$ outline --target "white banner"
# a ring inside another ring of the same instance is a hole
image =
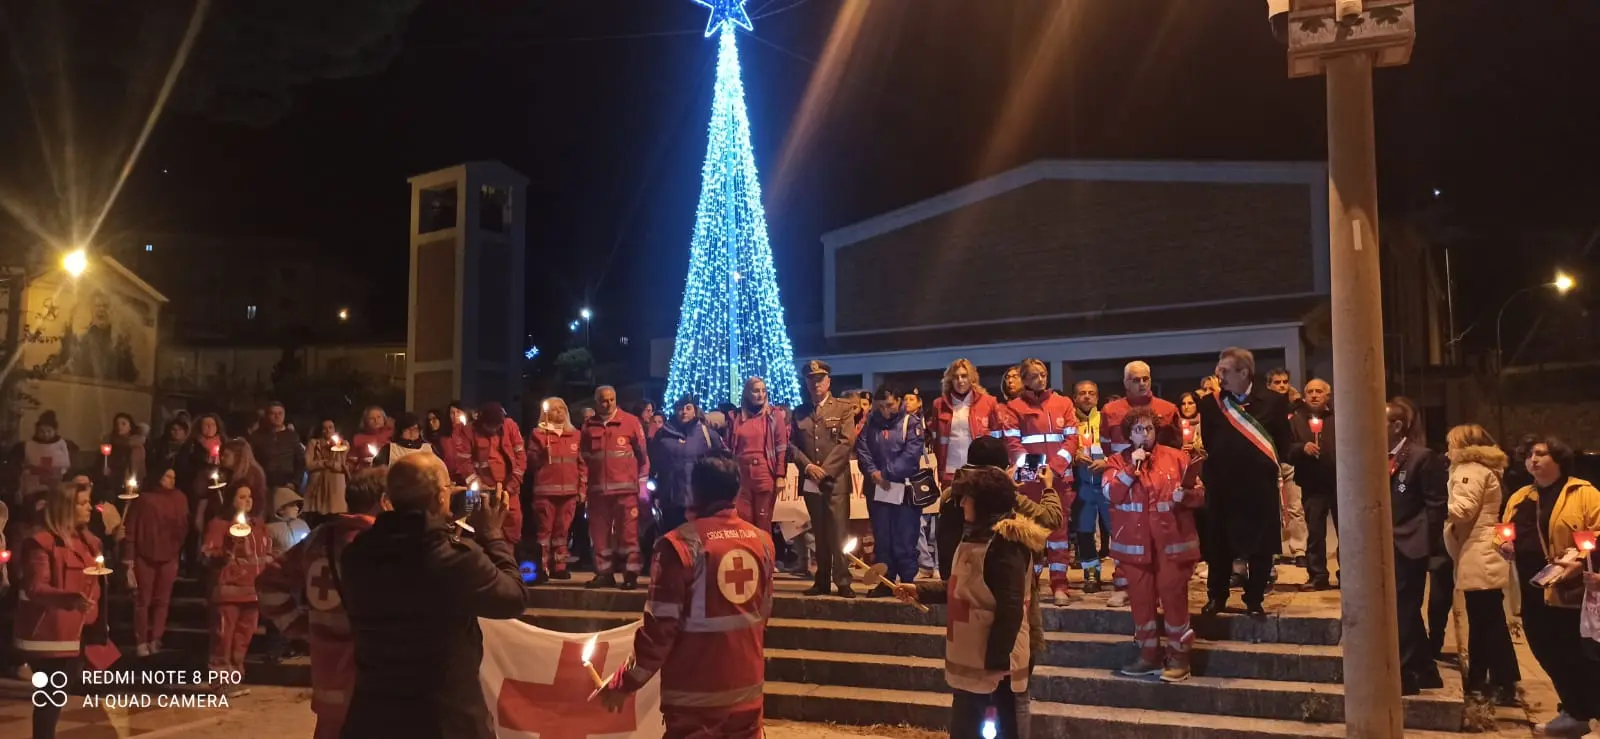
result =
[[[660,710],[659,678],[653,679],[634,695],[620,713],[607,713],[598,700],[589,700],[597,687],[582,658],[583,647],[592,635],[597,639],[591,663],[602,678],[607,678],[631,656],[634,634],[642,624],[638,622],[596,634],[576,634],[550,631],[515,620],[480,620],[484,655],[480,671],[480,683],[498,739],[659,739],[665,733]]]

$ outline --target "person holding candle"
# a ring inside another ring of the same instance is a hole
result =
[[[92,508],[89,488],[73,482],[62,482],[45,494],[41,529],[21,543],[18,555],[24,573],[13,624],[13,644],[35,673],[66,673],[68,693],[76,692],[83,671],[85,646],[95,641],[104,642],[104,614],[101,608],[102,579],[86,572],[98,567],[97,557],[102,557],[100,542],[88,529]],[[53,737],[63,708],[45,703],[34,708],[32,721],[34,737]]]
[[[146,438],[140,433],[132,416],[124,411],[114,414],[112,429],[102,438],[102,444],[109,444],[111,454],[106,456],[102,470],[104,478],[101,482],[101,488],[113,493],[121,488],[124,482],[131,477],[141,481],[146,475],[145,455]]]
[[[1293,439],[1288,457],[1295,470],[1294,477],[1301,489],[1307,534],[1306,543],[1307,589],[1317,591],[1332,589],[1327,550],[1327,536],[1330,516],[1337,534],[1337,495],[1335,441],[1335,417],[1331,402],[1331,385],[1319,378],[1306,382],[1303,402],[1296,407],[1290,420]]]
[[[624,561],[623,589],[635,589],[642,566],[637,525],[640,496],[650,473],[647,446],[640,420],[618,407],[615,388],[601,385],[594,393],[598,413],[582,424],[580,449],[587,465],[589,530],[594,550],[595,578],[585,587],[594,588],[617,587],[614,571],[619,554]]]
[[[350,623],[341,598],[338,575],[340,554],[356,536],[369,529],[384,509],[387,469],[369,469],[355,475],[346,491],[347,501],[357,512],[334,514],[308,536],[268,564],[256,581],[262,615],[288,638],[309,640],[312,684],[311,709],[317,717],[314,739],[337,739],[341,731],[356,675]],[[334,587],[308,587],[308,582],[332,582]]]
[[[521,493],[527,462],[524,438],[516,422],[507,416],[500,402],[491,401],[481,405],[475,420],[452,436],[454,448],[447,459],[456,479],[478,483],[480,490],[491,491],[498,485],[509,495],[509,507],[504,524],[506,541],[515,549],[521,541],[523,520]],[[415,431],[415,416],[410,419],[413,428],[406,433]]]
[[[337,591],[346,612],[354,639],[355,681],[341,735],[347,737],[449,737],[453,739],[492,739],[489,714],[478,679],[484,652],[478,618],[514,619],[530,604],[511,549],[503,538],[510,491],[484,491],[484,504],[473,512],[471,538],[451,525],[450,502],[454,489],[442,459],[415,453],[387,468],[386,486],[392,509],[379,514],[370,528],[351,539],[336,560]]]
[[[133,625],[137,656],[145,657],[158,651],[166,629],[168,610],[181,552],[189,527],[187,498],[177,487],[175,471],[169,469],[162,471],[157,481],[147,487],[140,497],[130,503],[125,523],[126,536],[123,546],[123,571],[129,587],[135,594]]]
[[[378,451],[390,442],[394,431],[391,420],[382,407],[374,405],[366,408],[363,413],[361,430],[350,441],[351,448],[348,459],[349,468],[352,472],[371,467]]]
[[[632,655],[599,692],[598,698],[608,710],[620,711],[629,696],[660,674],[661,705],[666,738],[709,737],[752,739],[761,738],[765,665],[764,632],[771,611],[775,554],[771,534],[742,519],[734,504],[742,488],[740,476],[747,466],[725,456],[707,456],[696,463],[691,474],[692,520],[665,535],[655,543],[651,564],[652,575],[643,624],[635,633]]]
[[[1205,490],[1198,478],[1198,465],[1180,450],[1156,442],[1160,428],[1153,407],[1131,409],[1122,419],[1122,435],[1130,445],[1108,459],[1105,475],[1114,533],[1111,549],[1117,560],[1119,571],[1126,571],[1127,590],[1136,626],[1134,638],[1141,648],[1138,659],[1120,671],[1127,676],[1159,675],[1162,682],[1182,682],[1190,677],[1190,649],[1194,640],[1188,609],[1188,583],[1199,560],[1199,543],[1193,511],[1204,504]],[[1167,646],[1163,653],[1157,624],[1164,620]],[[1158,619],[1158,607],[1165,619]]]
[[[1512,559],[1520,589],[1523,627],[1530,648],[1542,669],[1549,675],[1560,700],[1558,717],[1538,729],[1547,736],[1582,736],[1589,731],[1590,720],[1600,717],[1600,664],[1585,650],[1579,628],[1583,588],[1583,559],[1578,553],[1574,533],[1600,529],[1600,491],[1590,482],[1571,476],[1575,458],[1572,449],[1553,435],[1536,435],[1529,447],[1525,466],[1534,482],[1514,492],[1506,506],[1503,522],[1511,526],[1512,538],[1500,535],[1502,553]],[[1541,587],[1530,580],[1553,565],[1557,573]]]
[[[305,468],[307,472],[307,481],[305,491],[305,510],[310,514],[317,517],[347,513],[346,488],[349,477],[349,442],[340,436],[333,420],[323,419],[305,449]]]
[[[1015,512],[1019,489],[1007,470],[993,464],[1006,458],[975,441],[973,462],[954,481],[950,497],[959,500],[964,522],[962,540],[955,553],[950,577],[946,581],[903,582],[892,586],[896,597],[909,602],[959,604],[967,609],[968,619],[947,619],[945,678],[954,693],[948,734],[955,739],[978,739],[985,715],[993,710],[998,738],[1027,737],[1027,691],[1034,654],[1030,629],[1023,627],[1036,599],[1034,562],[1044,550],[1051,530]]]
[[[1450,461],[1447,512],[1444,543],[1456,567],[1454,583],[1463,594],[1468,618],[1468,666],[1464,690],[1485,700],[1514,704],[1520,673],[1504,610],[1502,593],[1511,580],[1508,562],[1498,551],[1496,532],[1502,496],[1500,478],[1508,459],[1485,429],[1474,423],[1453,427],[1447,435],[1447,456]],[[1313,388],[1307,384],[1308,402]]]
[[[201,552],[207,563],[207,595],[210,636],[208,669],[244,671],[246,654],[259,621],[259,606],[256,579],[271,561],[272,544],[261,516],[255,515],[254,491],[248,485],[232,484],[225,489],[229,494],[226,505],[218,507],[207,524]],[[235,684],[224,687],[230,698],[247,693]]]

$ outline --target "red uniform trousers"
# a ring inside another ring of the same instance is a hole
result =
[[[163,637],[167,625],[170,602],[178,566],[177,559],[159,563],[137,558],[134,563],[134,572],[137,585],[135,596],[136,605],[133,616],[133,626],[136,644],[153,645]]]
[[[755,739],[762,736],[762,708],[733,712],[714,712],[710,711],[682,712],[664,709],[663,716],[665,727],[664,739]]]
[[[765,457],[749,456],[740,459],[741,475],[741,485],[735,503],[736,510],[739,516],[763,531],[771,531],[773,513],[776,497],[776,484],[766,465]]]
[[[1151,563],[1117,562],[1117,574],[1126,577],[1128,596],[1135,626],[1135,640],[1141,648],[1141,656],[1147,664],[1160,665],[1163,660],[1159,629],[1158,604],[1164,617],[1167,646],[1174,656],[1187,656],[1193,641],[1188,604],[1188,585],[1196,565],[1195,561],[1178,562],[1157,550]]]
[[[214,670],[244,670],[247,651],[259,621],[259,604],[255,602],[242,603],[212,603],[210,609],[210,653],[208,667]]]
[[[541,572],[549,573],[566,572],[568,567],[567,560],[571,525],[575,517],[578,495],[535,495],[534,507],[537,518],[537,538],[541,551]],[[591,522],[595,514],[590,512]]]
[[[636,574],[642,572],[642,564],[637,523],[638,519],[639,495],[625,494],[589,495],[587,512],[597,575],[608,575],[612,573],[616,556],[620,554],[625,558],[625,572]]]
[[[1073,561],[1071,549],[1074,537],[1071,531],[1071,516],[1063,516],[1061,525],[1051,531],[1046,541],[1046,552],[1045,561],[1049,574],[1049,580],[1052,591],[1068,589],[1068,575]],[[1022,485],[1021,492],[1034,502],[1041,502],[1043,491],[1043,485],[1035,483]],[[1063,510],[1070,510],[1071,504],[1070,499],[1064,499]]]

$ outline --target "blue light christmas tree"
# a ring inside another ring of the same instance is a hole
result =
[[[694,0],[712,11],[705,35],[719,37],[719,53],[708,149],[702,172],[703,184],[691,246],[690,262],[666,393],[668,403],[692,392],[707,406],[726,400],[738,404],[746,378],[764,377],[772,402],[794,406],[802,399],[792,345],[787,333],[753,151],[734,27],[752,28],[742,0]]]

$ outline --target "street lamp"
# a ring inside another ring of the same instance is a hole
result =
[[[1497,372],[1503,371],[1503,335],[1502,330],[1504,313],[1511,303],[1518,297],[1540,288],[1548,287],[1554,289],[1558,295],[1564,296],[1576,287],[1575,278],[1564,272],[1558,271],[1552,281],[1525,287],[1515,292],[1504,301],[1497,314],[1496,325],[1496,351],[1495,355]]]
[[[590,309],[585,307],[580,310],[580,317],[585,321],[591,320],[593,315]]]
[[[76,278],[80,277],[88,268],[88,259],[85,249],[79,248],[71,251],[64,255],[61,260],[62,267],[71,277]]]
[[[351,313],[347,307],[343,307],[338,310],[337,316],[339,321],[344,322],[348,321]]]
[[[1551,286],[1555,288],[1560,295],[1564,295],[1572,290],[1576,284],[1575,279],[1569,275],[1563,272],[1558,272]]]

